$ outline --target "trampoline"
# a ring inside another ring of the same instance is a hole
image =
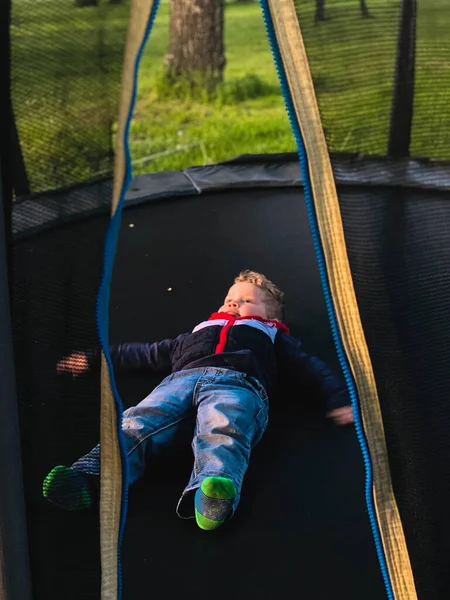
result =
[[[234,572],[233,595],[242,599],[250,593],[265,598],[297,592],[312,598],[384,598],[385,592],[369,524],[364,497],[364,466],[353,427],[337,428],[324,420],[319,405],[296,398],[295,390],[285,389],[272,401],[269,431],[256,450],[245,482],[241,504],[234,519],[214,536],[205,536],[192,521],[181,521],[175,514],[176,501],[192,465],[188,431],[178,447],[153,462],[145,479],[132,487],[122,552],[124,599],[133,598],[152,580],[153,593],[194,597],[199,581],[192,575],[200,561],[205,566],[205,581],[212,586],[217,576],[217,565]],[[258,269],[277,280],[287,296],[287,319],[293,334],[340,373],[324,302],[308,218],[302,196],[302,177],[295,155],[244,156],[221,165],[135,177],[127,195],[112,284],[110,307],[111,342],[158,340],[188,329],[221,300],[224,284],[244,266]],[[102,245],[97,242],[106,231],[109,218],[97,185],[83,187],[84,197],[92,199],[73,216],[68,192],[64,215],[55,216],[50,207],[62,205],[55,193],[15,206],[15,321],[34,333],[31,340],[24,329],[16,328],[16,344],[23,359],[41,374],[38,382],[18,377],[19,393],[27,418],[22,434],[27,441],[46,439],[39,453],[28,456],[25,481],[33,515],[29,528],[34,583],[39,597],[99,598],[98,514],[66,514],[46,504],[40,496],[41,481],[57,459],[69,463],[97,441],[99,428],[98,377],[90,376],[75,381],[69,376],[56,376],[55,365],[60,355],[95,342],[95,285],[100,275]],[[373,214],[386,194],[399,195],[395,172],[385,160],[384,171],[391,171],[391,186],[381,192],[374,185],[379,172],[379,162],[342,154],[333,160],[341,199],[353,238],[355,268],[364,271],[378,253],[379,220],[368,223],[364,212]],[[439,206],[443,200],[435,181],[440,174],[434,171],[434,190],[428,185],[432,174],[422,163],[410,164],[409,171],[416,187],[419,179],[427,191],[416,191],[415,208],[420,216],[427,205]],[[136,404],[159,380],[146,373],[118,376],[119,392],[126,406]],[[363,305],[376,338],[380,334],[383,306]],[[379,357],[379,365],[389,382],[397,366]],[[369,285],[372,291],[386,282],[360,279],[360,291]],[[361,210],[359,226],[352,229],[351,205]],[[281,492],[288,478],[295,481],[292,493]],[[62,282],[67,294],[48,294]],[[82,328],[66,326],[82,314]],[[440,261],[450,255],[433,245]],[[224,599],[230,592],[224,587],[215,592]],[[389,431],[394,452],[398,435]],[[45,216],[40,223],[32,216],[36,211]],[[189,255],[180,268],[180,251]],[[31,406],[26,399],[32,396],[40,399]],[[229,228],[230,215],[240,215]],[[76,200],[82,189],[71,190]]]
[[[96,85],[107,84],[112,100],[94,97],[106,117],[94,159],[83,172],[60,170],[89,139],[85,130],[74,143],[69,134],[54,164],[56,176],[44,186],[27,177],[51,166],[46,162],[29,165],[21,154],[27,138],[15,123],[9,35],[5,28],[0,56],[1,191],[0,300],[0,393],[4,414],[0,422],[0,591],[5,600],[73,599],[132,600],[143,595],[195,598],[204,591],[220,599],[303,597],[313,600],[443,600],[450,590],[450,533],[447,515],[450,496],[449,387],[450,166],[448,161],[409,157],[409,138],[400,124],[387,156],[328,150],[292,0],[261,0],[261,6],[299,154],[244,155],[223,163],[132,177],[127,143],[142,49],[158,3],[133,0],[128,42],[105,69],[104,35],[114,23],[98,20],[99,42]],[[325,420],[314,391],[280,387],[272,401],[268,431],[254,451],[238,511],[228,524],[211,535],[175,515],[175,506],[192,467],[189,426],[176,445],[150,464],[146,476],[128,489],[120,443],[120,409],[138,403],[160,380],[150,373],[119,374],[109,368],[108,343],[128,341],[155,341],[188,331],[220,305],[224,290],[240,270],[248,268],[263,272],[286,292],[286,324],[308,351],[324,359],[347,384],[356,416],[356,425],[340,428]],[[100,439],[104,448],[101,508],[77,513],[59,511],[42,499],[42,481],[54,464],[70,464]],[[103,350],[103,370],[77,379],[55,373],[57,360],[75,350]],[[403,1],[404,36],[412,14],[410,0]],[[0,9],[0,27],[10,20],[7,2]],[[117,124],[115,154],[109,148],[113,122]],[[412,42],[399,34],[400,46]],[[65,104],[63,88],[55,94]]]
[[[261,445],[257,446],[244,486],[242,501],[236,517],[215,535],[207,536],[191,521],[180,520],[175,513],[176,502],[191,467],[192,457],[188,439],[180,441],[180,447],[149,466],[149,475],[130,489],[130,504],[122,554],[125,599],[136,597],[150,582],[154,594],[196,596],[199,582],[195,573],[199,563],[205,566],[204,583],[209,589],[223,572],[233,572],[232,593],[235,598],[289,596],[295,592],[313,598],[384,598],[384,590],[365,508],[363,464],[353,427],[337,428],[326,421],[312,398],[306,405],[299,389],[285,389],[272,404],[269,430]],[[286,291],[288,321],[294,335],[302,339],[306,347],[329,362],[339,372],[325,308],[305,206],[301,201],[300,173],[295,157],[274,157],[272,164],[249,156],[234,163],[190,171],[137,177],[133,182],[124,214],[111,294],[111,342],[157,340],[186,331],[222,299],[224,281],[228,282],[243,265],[260,270],[277,280]],[[40,484],[55,460],[55,449],[70,439],[61,460],[74,458],[98,438],[98,405],[93,388],[91,398],[85,386],[98,386],[95,376],[73,382],[70,377],[55,376],[56,352],[48,345],[21,340],[29,349],[28,359],[47,375],[42,405],[36,412],[41,436],[48,440],[46,453],[35,457],[26,479],[34,500],[35,524],[31,523],[31,540],[40,545],[44,536],[49,549],[65,548],[64,553],[51,551],[51,563],[42,552],[34,554],[33,568],[40,597],[99,598],[99,589],[88,590],[99,571],[95,515],[62,514],[39,498]],[[46,228],[27,236],[24,230],[14,252],[18,274],[31,253],[40,282],[33,303],[16,300],[28,314],[15,315],[18,320],[42,322],[48,340],[54,340],[62,321],[72,313],[70,305],[44,303],[46,290],[56,284],[63,271],[70,274],[70,290],[79,289],[99,277],[87,241],[97,239],[107,224],[107,215],[86,215],[55,228],[50,220]],[[126,405],[133,405],[147,394],[156,381],[145,374],[120,375],[119,390]],[[64,430],[53,434],[55,402],[61,406]],[[68,578],[69,564],[75,564],[84,577]],[[240,215],[233,228],[221,226],[232,214]],[[67,352],[78,344],[61,332]],[[87,302],[82,309],[88,322],[95,308]],[[179,256],[185,243],[188,247],[188,260],[180,265]],[[214,594],[225,599],[231,592],[224,584]],[[62,239],[69,252],[62,257],[58,251]],[[295,483],[290,492],[282,491],[291,477]],[[233,189],[220,182],[236,182]]]

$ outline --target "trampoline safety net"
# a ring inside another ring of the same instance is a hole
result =
[[[450,20],[450,8],[441,1],[363,2],[354,3],[296,2],[298,18],[303,35],[328,146],[331,151],[355,153],[355,170],[359,158],[365,155],[387,156],[383,166],[398,177],[399,185],[391,186],[387,178],[378,188],[354,190],[349,196],[341,186],[338,190],[348,255],[359,308],[375,375],[383,418],[394,490],[401,516],[419,599],[445,597],[450,589],[447,565],[450,559],[450,546],[443,509],[450,496],[449,443],[450,416],[448,398],[450,379],[447,367],[450,332],[447,315],[450,307],[449,260],[450,206],[446,182],[430,168],[427,180],[413,184],[409,178],[415,169],[433,165],[437,159],[448,173],[450,123],[449,114],[450,80],[446,74],[450,58],[450,43],[444,27]]]
[[[418,4],[415,0],[381,2],[371,1],[330,3],[319,0],[315,6],[312,2],[296,2],[298,18],[302,30],[328,144],[331,151],[379,155],[393,154],[400,147],[403,151],[400,155],[446,160],[450,159],[449,136],[448,77],[445,73],[450,49],[445,26],[449,19],[448,8],[443,0],[432,0]],[[317,20],[317,6],[323,6],[324,21]],[[401,118],[393,120],[397,110]],[[403,121],[411,119],[409,127]]]
[[[443,0],[293,0],[304,42],[335,177],[349,263],[380,402],[393,488],[401,519],[419,600],[444,600],[450,593],[450,434],[450,161],[450,6]],[[58,375],[54,365],[73,350],[99,349],[96,304],[104,257],[104,242],[109,220],[123,62],[132,0],[3,0],[0,9],[0,132],[2,200],[5,214],[13,340],[28,542],[34,600],[100,598],[100,551],[98,514],[58,512],[42,498],[42,480],[55,464],[70,464],[97,443],[99,432],[100,382],[97,372],[76,381],[69,375]],[[302,317],[290,312],[292,330],[313,344],[325,344],[338,369],[309,231],[300,237],[295,224],[303,215],[303,180],[292,153],[295,147],[264,28],[259,2],[223,2],[227,61],[223,82],[234,77],[247,54],[254,56],[242,82],[263,59],[268,63],[260,72],[262,97],[235,93],[239,107],[229,104],[227,87],[219,99],[157,97],[164,92],[160,75],[169,41],[170,2],[162,2],[142,59],[136,108],[130,134],[132,158],[139,173],[173,169],[158,196],[158,173],[132,186],[120,240],[110,308],[112,341],[129,341],[132,334],[150,341],[177,334],[192,322],[183,313],[183,294],[166,296],[175,276],[184,294],[209,293],[201,273],[210,272],[214,296],[192,311],[199,319],[249,256],[285,288],[308,313]],[[136,598],[137,592],[126,572],[147,572],[151,581],[159,568],[166,579],[154,589],[194,595],[189,579],[197,555],[225,559],[219,544],[233,552],[232,538],[242,521],[209,545],[182,524],[168,526],[173,543],[156,532],[162,521],[154,515],[140,562],[124,559],[124,599]],[[342,544],[342,561],[352,560],[373,585],[368,600],[386,597],[379,573],[369,575],[360,561],[367,546],[368,562],[376,561],[364,505],[362,462],[351,453],[358,486],[345,479],[358,507],[349,543],[324,515],[327,531],[317,535],[321,545]],[[227,266],[218,267],[214,244],[227,255],[236,231],[243,241],[247,233],[240,223],[223,225],[228,205],[244,212],[258,241],[254,248],[237,241],[240,254],[223,259]],[[317,450],[316,463],[327,469],[319,449],[329,447],[320,425],[304,426],[300,443],[296,432],[286,445],[286,465],[299,446]],[[148,379],[137,376],[133,382],[118,380],[125,407],[148,394]],[[326,592],[340,599],[362,597],[357,574],[339,585],[337,573]],[[248,152],[253,142],[258,157],[217,166],[223,181],[208,188],[213,169],[205,165]],[[152,544],[153,534],[166,554],[180,545],[189,557],[185,566],[165,564]],[[309,569],[307,560],[320,561],[311,536],[302,553],[301,568]],[[266,514],[264,524],[278,542],[263,553],[282,556],[281,539]],[[270,580],[298,581],[291,568],[267,573]],[[232,36],[239,21],[254,29],[254,50],[246,35]],[[140,217],[147,224],[142,243],[129,241]],[[299,278],[315,289],[308,300],[299,289]],[[136,513],[130,504],[129,526],[139,536]],[[175,493],[161,470],[157,487],[168,485],[170,503]],[[326,579],[327,564],[313,567],[316,579]],[[246,582],[245,593],[235,598],[251,597],[252,589],[241,568],[238,575]],[[358,452],[353,430],[344,452]],[[256,169],[264,175],[243,182],[247,169]],[[302,472],[317,484],[312,466],[303,465]],[[144,496],[156,511],[150,485]],[[232,188],[245,190],[234,205]],[[342,499],[343,522],[352,527]],[[253,538],[263,545],[263,525]],[[289,542],[294,553],[301,532]],[[155,319],[146,312],[146,307],[164,316]],[[265,483],[249,474],[256,489]],[[313,446],[316,426],[321,444]],[[302,590],[316,600],[313,587]],[[277,191],[269,202],[267,187]],[[144,314],[132,315],[134,305]],[[279,173],[290,170],[285,182]],[[244,506],[249,521],[253,510]]]
[[[87,180],[111,178],[113,167],[114,128],[117,117],[123,56],[127,27],[125,7],[113,2],[78,2],[86,5],[77,8],[75,2],[65,0],[57,3],[45,1],[34,3],[22,1],[12,3],[11,27],[11,79],[13,112],[11,125],[18,161],[23,161],[23,168],[19,172],[26,176],[26,181],[16,181],[20,191],[28,189],[31,193],[73,185]]]

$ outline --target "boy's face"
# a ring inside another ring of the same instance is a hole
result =
[[[224,312],[236,317],[243,317],[258,316],[265,319],[268,319],[264,295],[264,291],[250,283],[246,282],[240,282],[233,285],[228,292],[223,305],[218,312]]]

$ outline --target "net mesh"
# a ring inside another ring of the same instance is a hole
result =
[[[297,14],[304,40],[328,145],[330,151],[344,151],[371,154],[386,154],[395,63],[396,39],[398,24],[399,2],[368,3],[370,18],[363,18],[358,0],[352,2],[324,3],[324,21],[316,21],[316,2],[296,3]]]
[[[110,185],[94,189],[84,184],[112,176],[114,135],[129,4],[100,0],[84,7],[71,0],[14,0],[11,21],[12,88],[15,173],[28,181],[15,181],[15,191],[28,189],[32,197],[16,197],[16,206],[31,202],[28,209],[15,212],[13,229],[25,237],[14,247],[14,332],[32,565],[36,598],[66,597],[98,598],[98,547],[96,519],[60,514],[40,502],[40,485],[56,458],[66,464],[96,443],[98,436],[98,378],[86,379],[75,384],[67,377],[55,377],[56,360],[78,347],[96,347],[95,302],[101,270],[106,219],[92,217],[73,228],[61,223],[79,212],[76,207],[104,208],[110,199]],[[450,231],[448,192],[436,190],[428,193],[385,183],[381,186],[339,191],[352,272],[380,395],[394,483],[420,598],[442,600],[450,586],[446,566],[450,562],[449,533],[441,519],[450,500],[448,464],[448,355],[449,263],[448,240]],[[226,66],[223,83],[214,97],[193,95],[181,86],[169,91],[163,76],[169,38],[170,4],[163,1],[141,64],[138,100],[131,127],[130,143],[135,173],[182,168],[225,160],[238,154],[293,151],[295,147],[257,2],[228,2],[225,11]],[[400,16],[408,0],[341,0],[334,2],[295,2],[330,151],[386,156],[388,152],[396,71]],[[410,156],[449,160],[450,84],[448,27],[450,10],[444,0],[428,0],[417,8],[415,72]],[[79,539],[79,553],[54,552]],[[30,236],[30,232],[51,219],[53,228]],[[172,244],[167,251],[178,260],[183,251]],[[41,192],[59,190],[57,195],[43,200]],[[71,562],[78,557],[76,570]]]
[[[450,426],[448,352],[450,340],[448,321],[450,305],[450,251],[448,242],[450,230],[450,208],[448,192],[427,192],[395,188],[376,191],[364,189],[341,192],[340,197],[348,253],[360,311],[375,374],[384,422],[393,484],[402,520],[419,598],[439,598],[444,596],[450,584],[447,566],[450,559],[449,531],[444,516],[450,495],[450,482],[448,433]]]
[[[17,385],[22,444],[22,452],[30,554],[34,597],[41,598],[99,598],[99,550],[98,523],[95,514],[65,514],[42,499],[42,483],[48,472],[57,464],[72,464],[75,456],[82,453],[88,444],[95,445],[99,437],[100,387],[98,374],[74,381],[70,374],[57,375],[56,364],[75,349],[98,348],[95,316],[96,294],[100,278],[103,252],[102,241],[107,225],[106,217],[99,221],[95,219],[75,227],[60,227],[41,236],[33,236],[15,245],[13,256],[14,273],[13,282],[14,293],[13,314]]]
[[[447,324],[450,295],[448,271],[450,256],[448,244],[450,217],[449,195],[438,175],[431,172],[427,180],[438,188],[434,191],[420,191],[407,182],[409,164],[390,163],[399,176],[398,185],[388,186],[388,176],[378,189],[342,187],[338,190],[351,269],[364,330],[375,374],[385,427],[392,480],[404,529],[419,598],[441,598],[449,588],[447,565],[450,558],[449,533],[441,519],[450,497],[447,442],[450,420],[447,397],[450,381],[447,365],[449,337]],[[357,2],[324,3],[324,20],[316,20],[321,3],[296,2],[297,14],[304,38],[328,146],[331,151],[387,156],[400,140],[410,138],[410,144],[403,144],[403,156],[449,160],[449,83],[448,66],[449,42],[445,30],[450,18],[449,6],[438,0],[419,4],[415,20],[415,2],[369,1],[364,5]],[[409,101],[412,105],[412,123],[400,123],[408,109]],[[400,113],[393,110],[395,97],[403,97]],[[407,52],[400,54],[400,35]],[[419,175],[417,185],[424,185],[424,179]]]
[[[128,9],[128,1],[116,5],[101,0],[94,6],[78,7],[73,0],[40,0],[36,2],[22,0],[13,2],[11,26],[12,48],[12,97],[15,120],[31,192],[35,192],[74,184],[91,179],[111,177],[113,166],[113,133],[117,113]]]
[[[387,155],[396,70],[402,66],[396,59],[403,3],[392,0],[367,0],[368,16],[365,16],[358,1],[332,3],[324,2],[325,21],[316,21],[317,2],[295,2],[298,18],[304,39],[328,144],[330,150],[382,155]],[[410,152],[411,156],[438,159],[449,159],[449,101],[450,77],[448,70],[449,41],[446,32],[450,16],[448,5],[441,0],[431,0],[418,6],[417,21],[408,34],[415,43],[413,115]],[[403,5],[414,5],[406,0]]]
[[[13,254],[13,323],[28,528],[34,598],[100,598],[100,573],[98,519],[96,514],[68,515],[51,507],[42,497],[42,481],[55,464],[69,464],[90,445],[95,445],[99,437],[99,374],[79,380],[75,386],[70,374],[56,375],[56,365],[60,359],[77,349],[98,349],[96,326],[96,298],[101,275],[104,238],[108,221],[107,216],[83,221],[73,229],[69,223],[78,212],[102,210],[107,214],[111,196],[111,181],[91,185],[93,181],[112,178],[115,121],[117,117],[129,3],[114,3],[101,0],[82,7],[83,2],[43,0],[36,1],[18,0],[13,2],[11,22],[11,84],[14,122],[9,125],[18,135],[12,135],[12,151],[16,169],[27,181],[14,179],[13,228],[16,238]],[[50,231],[37,232],[42,224],[50,225]],[[22,161],[22,169],[16,167]]]

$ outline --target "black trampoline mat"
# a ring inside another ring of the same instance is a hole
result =
[[[175,513],[176,503],[188,479],[193,462],[188,438],[149,466],[145,478],[130,488],[128,517],[122,548],[123,600],[133,600],[147,595],[192,598],[211,593],[216,598],[305,598],[312,600],[380,600],[386,597],[365,504],[363,463],[354,428],[337,428],[310,409],[302,409],[292,389],[272,401],[269,429],[260,445],[255,449],[243,487],[241,503],[234,518],[216,532],[200,531],[193,520],[180,520]],[[303,340],[306,348],[339,370],[329,327],[302,192],[296,188],[238,190],[158,201],[125,209],[111,290],[110,315],[110,341],[153,341],[189,330],[219,307],[234,276],[245,267],[263,272],[286,291],[287,322],[293,334]],[[96,384],[65,379],[63,384],[52,371],[54,356],[45,357],[39,348],[32,349],[46,367],[50,395],[64,388],[66,408],[58,413],[59,397],[33,408],[33,418],[41,424],[39,433],[28,427],[29,437],[24,442],[24,460],[31,472],[27,493],[35,598],[99,598],[98,522],[94,514],[66,514],[50,507],[40,496],[40,480],[52,466],[76,457],[89,449],[98,437],[98,401]],[[71,261],[95,279],[97,269],[76,239],[97,239],[103,233],[107,217],[97,216],[37,235],[16,244],[16,260],[20,261],[33,252],[36,272],[40,260],[48,262],[55,235],[73,240]],[[136,403],[149,393],[157,381],[142,374],[118,376],[118,385],[125,407]],[[36,441],[50,438],[55,422],[66,431],[43,451],[32,451]],[[42,305],[38,316],[51,327],[52,305]],[[47,288],[54,277],[48,269],[42,271]]]
[[[274,399],[269,428],[262,443],[255,449],[243,488],[242,499],[235,518],[216,532],[200,531],[193,520],[182,521],[175,515],[175,506],[192,468],[192,455],[188,439],[172,455],[151,465],[144,480],[130,489],[129,515],[123,544],[124,600],[135,598],[137,590],[149,589],[171,597],[196,598],[204,585],[217,598],[246,598],[305,597],[312,600],[353,598],[382,599],[385,595],[365,507],[363,464],[354,428],[336,428],[317,415],[304,415],[290,397]],[[155,340],[189,330],[219,306],[234,276],[243,268],[260,270],[286,290],[287,323],[310,351],[322,356],[338,370],[302,195],[298,189],[263,189],[217,193],[163,202],[124,211],[111,297],[111,340]],[[138,382],[120,380],[119,387],[125,404],[136,403],[149,392],[142,376]]]

